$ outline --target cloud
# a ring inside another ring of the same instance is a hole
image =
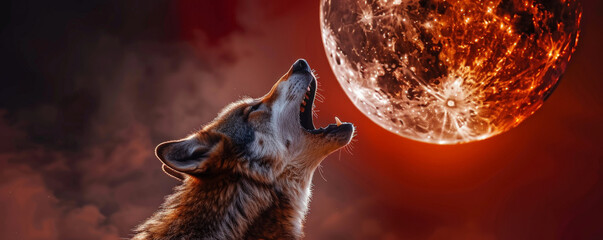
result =
[[[117,1],[42,4],[19,1],[11,5],[10,23],[2,31],[2,51],[6,50],[0,100],[0,239],[116,239],[130,236],[132,228],[151,215],[177,182],[163,174],[152,150],[162,141],[184,137],[212,119],[224,105],[242,96],[261,97],[297,57],[306,57],[324,78],[320,79],[327,101],[319,106],[324,111],[317,123],[325,121],[327,114],[337,113],[358,125],[360,130],[354,156],[346,155],[337,162],[337,154],[325,161],[326,184],[317,174],[315,191],[305,229],[307,239],[458,239],[520,238],[531,232],[535,238],[553,238],[562,233],[566,236],[599,236],[602,204],[599,137],[600,108],[592,104],[598,95],[580,88],[589,85],[591,77],[567,73],[575,84],[563,85],[538,114],[514,130],[483,142],[456,146],[430,146],[402,139],[386,132],[354,109],[329,71],[321,45],[318,24],[318,4],[301,1],[235,1],[202,10],[215,16],[198,15],[196,8],[187,9],[193,20],[206,22],[180,25],[180,15],[170,16],[169,2],[159,4]],[[582,55],[573,66],[589,66],[594,63]],[[226,29],[212,20],[232,17]],[[181,40],[179,29],[192,26],[184,32],[186,39]]]
[[[66,137],[77,143],[74,148],[62,148],[44,138],[30,141],[37,124],[57,123],[57,119],[71,120],[72,116],[49,116],[42,113],[50,111],[61,112],[60,106],[48,105],[29,109],[30,114],[18,114],[16,123],[11,123],[3,117],[0,121],[2,140],[0,195],[2,210],[0,238],[5,239],[117,239],[127,237],[133,227],[149,216],[159,205],[163,195],[167,194],[175,183],[163,174],[153,152],[155,145],[162,140],[182,137],[213,117],[220,102],[207,93],[222,93],[229,91],[219,84],[208,83],[207,76],[213,74],[200,67],[194,56],[183,51],[172,57],[164,57],[145,46],[132,50],[112,40],[101,39],[89,55],[101,58],[89,60],[91,65],[106,58],[113,58],[113,63],[101,67],[98,72],[76,80],[76,84],[85,84],[83,91],[94,97],[96,109],[83,124],[86,130],[69,136],[56,134],[56,138]],[[104,68],[113,69],[103,73]]]
[[[201,36],[194,46],[181,42],[146,41],[126,42],[113,35],[104,33],[86,37],[87,41],[76,41],[64,49],[67,60],[63,68],[51,69],[49,77],[66,76],[70,79],[56,83],[64,85],[62,90],[46,89],[56,95],[57,101],[40,101],[26,107],[0,111],[0,239],[117,239],[129,237],[133,228],[154,212],[176,182],[163,174],[153,151],[155,146],[162,141],[183,137],[213,119],[224,105],[244,95],[261,96],[286,69],[273,70],[260,67],[270,57],[255,47],[262,42],[262,35],[248,36],[238,31],[231,31],[210,44]]]
[[[58,239],[55,229],[60,215],[60,212],[57,205],[59,201],[50,190],[46,188],[42,177],[27,166],[21,165],[8,164],[5,159],[12,157],[2,153],[0,160],[1,167],[0,172],[0,211],[3,216],[0,223],[0,230],[3,239]]]

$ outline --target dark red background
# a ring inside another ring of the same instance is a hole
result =
[[[162,141],[182,137],[211,120],[224,105],[244,95],[255,97],[263,95],[297,58],[305,58],[318,73],[323,103],[318,103],[319,115],[316,125],[327,125],[336,116],[357,126],[358,134],[350,151],[337,152],[325,160],[314,180],[314,195],[305,228],[307,239],[603,239],[603,143],[601,139],[603,72],[601,65],[603,30],[600,26],[603,4],[598,0],[585,0],[580,41],[560,85],[540,110],[513,130],[487,140],[462,145],[438,146],[408,140],[383,130],[358,111],[341,90],[328,64],[322,44],[319,25],[319,1],[279,1],[245,0],[206,1],[181,0],[173,2],[122,1],[7,2],[3,8],[1,29],[2,83],[0,96],[0,239],[116,239],[130,236],[132,228],[151,214],[177,182],[163,175],[153,153],[154,146]]]

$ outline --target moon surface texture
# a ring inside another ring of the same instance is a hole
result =
[[[343,0],[322,0],[320,17],[323,42],[331,66],[341,86],[356,106],[373,121],[391,132],[419,141],[440,144],[453,144],[485,139],[511,129],[538,110],[557,86],[575,48],[578,40],[582,8],[577,0]]]

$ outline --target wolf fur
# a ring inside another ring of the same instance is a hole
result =
[[[312,109],[316,87],[316,80],[305,60],[299,59],[291,68],[272,88],[266,96],[256,99],[244,99],[229,105],[215,119],[198,132],[184,139],[166,142],[157,146],[156,155],[163,163],[164,172],[183,181],[165,201],[157,212],[136,229],[135,240],[150,239],[300,239],[303,235],[302,228],[311,195],[311,181],[315,170],[326,156],[349,143],[355,128],[349,123],[330,124],[327,128],[315,129],[312,122]]]

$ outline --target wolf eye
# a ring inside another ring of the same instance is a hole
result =
[[[256,110],[260,107],[261,103],[257,104],[253,106],[252,105],[249,111],[250,112],[252,112]]]
[[[257,110],[261,105],[261,103],[258,103],[258,104],[250,106],[247,107],[244,111],[245,118],[246,117],[248,117],[250,113],[251,113]]]

